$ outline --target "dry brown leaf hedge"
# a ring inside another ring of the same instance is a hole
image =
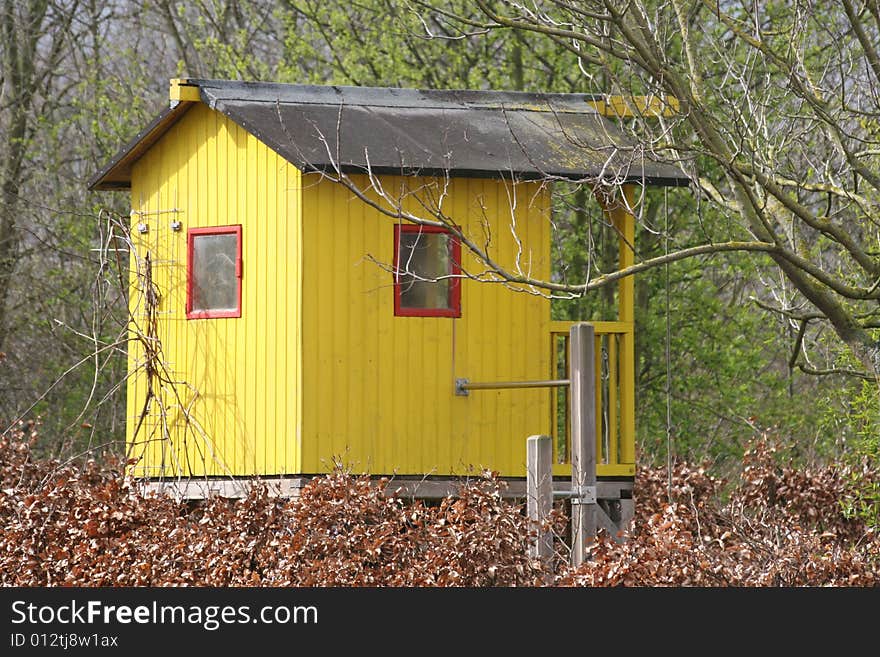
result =
[[[122,474],[124,465],[109,459],[74,465],[35,459],[31,449],[38,436],[34,423],[18,425],[0,440],[0,584],[7,586],[255,586],[284,587],[377,586],[404,587],[624,586],[715,587],[843,586],[872,587],[880,584],[880,535],[858,518],[847,517],[840,502],[849,493],[853,476],[875,483],[878,475],[867,468],[855,473],[852,467],[801,469],[779,466],[773,439],[766,435],[756,440],[744,457],[741,479],[732,486],[707,474],[704,469],[677,463],[670,477],[665,468],[640,468],[635,487],[636,516],[623,542],[602,534],[592,547],[589,560],[575,571],[568,564],[565,511],[559,506],[548,524],[555,534],[556,560],[544,565],[528,559],[529,527],[521,504],[502,498],[504,483],[489,471],[462,484],[460,494],[430,505],[397,497],[365,475],[352,475],[342,467],[311,482],[297,499],[283,500],[258,487],[244,500],[213,498],[195,505],[164,497],[142,495],[136,485]]]

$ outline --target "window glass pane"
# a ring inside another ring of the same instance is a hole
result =
[[[238,309],[238,283],[236,275],[237,234],[228,234],[193,235],[192,264],[192,311],[228,310],[233,311]]]
[[[451,309],[450,287],[453,279],[433,280],[440,277],[449,276],[453,269],[451,253],[451,241],[448,234],[437,233],[401,232],[399,265],[400,307],[424,309]]]

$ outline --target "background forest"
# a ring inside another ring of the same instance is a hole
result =
[[[876,359],[880,277],[880,57],[880,13],[876,0],[844,0],[840,3],[707,1],[545,2],[374,0],[201,0],[193,1],[3,0],[0,10],[0,431],[22,420],[40,419],[36,453],[65,460],[91,451],[123,451],[126,304],[116,254],[107,249],[110,218],[128,213],[126,195],[86,191],[87,180],[167,103],[169,77],[214,78],[324,84],[674,95],[682,104],[676,117],[620,120],[649,148],[680,165],[693,178],[690,188],[653,191],[642,200],[636,239],[636,262],[653,261],[636,275],[637,441],[642,462],[657,465],[673,459],[708,463],[721,472],[740,465],[748,439],[769,430],[785,440],[795,461],[853,461],[878,457]],[[554,208],[555,281],[572,285],[553,302],[556,319],[609,319],[614,309],[616,284],[598,284],[616,267],[617,239],[587,192],[573,187]]]

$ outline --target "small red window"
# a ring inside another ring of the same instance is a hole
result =
[[[233,318],[241,316],[242,244],[242,227],[230,226],[189,229],[187,249],[188,256],[187,277],[187,319],[215,318]]]
[[[461,291],[460,270],[461,252],[460,241],[444,228],[415,225],[395,225],[394,271],[395,279],[394,292],[395,316],[443,317],[461,317]]]

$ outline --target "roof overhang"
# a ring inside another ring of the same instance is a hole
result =
[[[593,107],[596,98],[583,94],[539,94],[519,92],[463,90],[439,90],[299,85],[211,80],[172,80],[171,104],[89,181],[90,190],[129,189],[132,165],[198,100],[225,115],[303,171],[470,177],[510,178],[522,180],[557,179],[669,186],[686,186],[690,179],[676,166],[659,160],[631,139]]]
[[[119,190],[130,189],[132,168],[133,164],[166,133],[169,128],[192,106],[193,102],[173,102],[170,106],[153,119],[149,125],[139,133],[127,144],[100,170],[87,183],[89,190]]]

